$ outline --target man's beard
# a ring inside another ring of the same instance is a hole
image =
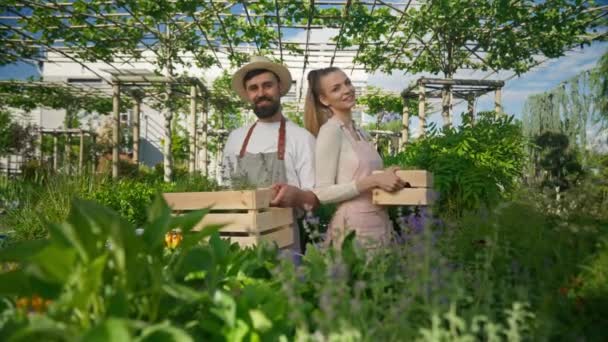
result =
[[[276,114],[280,108],[280,101],[267,97],[260,97],[253,106],[253,110],[258,118],[263,119],[270,117]],[[260,106],[259,103],[265,100],[269,101],[271,103]]]

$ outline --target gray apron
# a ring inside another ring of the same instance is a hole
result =
[[[257,120],[250,128],[243,142],[238,158],[236,169],[236,174],[248,182],[248,184],[259,188],[268,187],[276,183],[287,183],[286,171],[284,159],[285,155],[285,133],[286,119],[282,116],[280,124],[278,137],[277,152],[261,153],[248,153],[247,148],[251,135],[257,123]],[[294,244],[290,248],[293,252],[300,253],[300,239],[298,225],[294,221]]]
[[[257,123],[257,122],[252,125],[249,130],[242,145],[237,162],[236,173],[238,177],[242,177],[248,184],[258,188],[268,187],[276,183],[287,183],[286,171],[284,162],[285,148],[285,127],[286,119],[282,117],[280,125],[278,137],[277,152],[263,153],[248,153],[247,148],[251,135]]]

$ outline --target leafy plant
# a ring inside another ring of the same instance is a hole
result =
[[[509,197],[518,186],[523,167],[524,153],[524,142],[519,124],[511,117],[496,117],[493,112],[479,113],[479,120],[472,126],[466,119],[458,129],[445,128],[439,132],[433,130],[428,137],[412,143],[407,149],[396,156],[385,158],[385,165],[398,165],[404,168],[420,168],[433,172],[435,189],[441,194],[438,203],[440,212],[450,215],[460,216],[465,210],[474,210],[486,206],[494,206],[501,200]]]
[[[220,227],[208,227],[196,233],[190,230],[204,217],[206,210],[175,217],[160,196],[151,207],[142,235],[137,235],[133,227],[113,211],[89,201],[74,200],[67,222],[49,225],[50,235],[48,240],[26,241],[17,243],[0,251],[0,261],[18,262],[19,266],[16,270],[0,273],[0,295],[12,304],[4,311],[11,314],[10,318],[0,322],[0,337],[21,340],[43,334],[55,340],[71,340],[75,338],[104,340],[115,338],[146,340],[162,337],[166,340],[181,341],[206,339],[239,340],[243,338],[274,339],[289,329],[289,322],[284,319],[285,310],[284,301],[273,289],[272,283],[261,283],[258,279],[269,278],[268,268],[276,258],[276,249],[240,250],[214,234]],[[164,235],[174,228],[182,230],[183,238],[177,249],[164,249]],[[43,316],[32,314],[30,302],[43,300],[44,305],[36,306]],[[209,237],[209,242],[200,244],[201,240]]]

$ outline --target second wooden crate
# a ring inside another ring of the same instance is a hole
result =
[[[220,236],[229,239],[243,247],[251,246],[266,241],[271,243],[275,242],[281,248],[293,245],[293,211],[289,208],[273,208],[269,206],[272,194],[269,188],[253,190],[205,192],[164,193],[163,195],[168,204],[176,214],[187,211],[211,208],[211,210],[194,229],[199,230],[208,225],[220,224],[225,226],[220,230]]]
[[[420,205],[425,206],[433,203],[435,195],[432,188],[433,186],[433,178],[430,172],[423,170],[399,170],[395,174],[404,181],[408,183],[410,187],[391,193],[378,189],[373,189],[373,203],[379,205]]]

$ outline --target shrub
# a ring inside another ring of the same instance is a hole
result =
[[[493,112],[479,113],[479,120],[473,125],[466,121],[457,129],[446,128],[439,132],[432,130],[428,136],[409,145],[405,151],[394,157],[385,158],[385,165],[398,165],[404,168],[420,168],[433,172],[435,188],[440,193],[439,206],[441,212],[453,216],[458,216],[467,210],[476,210],[482,207],[493,207],[501,201],[510,197],[517,188],[522,171],[524,156],[524,142],[519,124],[514,121],[513,117],[502,116],[496,117]]]

